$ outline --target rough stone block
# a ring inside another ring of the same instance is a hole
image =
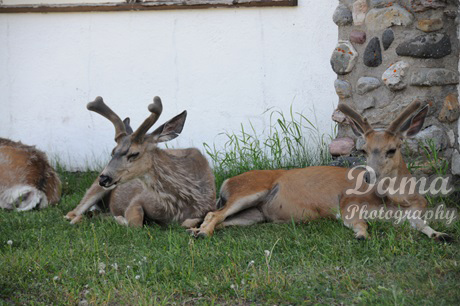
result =
[[[331,117],[332,117],[332,120],[338,123],[343,123],[347,121],[346,117],[340,110],[336,109],[333,113]]]
[[[452,166],[451,171],[452,169],[452,174],[456,175],[460,175],[460,154],[456,149],[452,156],[452,160],[451,164]]]
[[[426,146],[428,141],[431,140],[434,142],[435,149],[439,151],[445,149],[448,145],[448,141],[447,136],[443,129],[437,126],[433,125],[421,131],[417,135],[410,139],[406,139],[406,143],[411,152],[419,152],[419,145]]]
[[[411,9],[416,12],[421,12],[425,11],[429,9],[433,9],[442,8],[446,6],[445,0],[410,0]]]
[[[434,58],[438,59],[444,57],[448,55],[452,52],[452,48],[451,41],[448,35],[439,33],[433,33],[429,34],[424,34],[408,40],[400,44],[396,49],[396,53],[401,56],[409,56],[417,58]]]
[[[358,93],[362,95],[375,89],[381,86],[381,83],[379,79],[372,77],[362,77],[358,79],[356,89]]]
[[[344,137],[342,138],[338,138],[333,140],[329,146],[331,156],[332,155],[333,156],[350,155],[354,146],[354,140],[348,137]]]
[[[437,86],[459,84],[459,79],[458,72],[442,68],[419,68],[413,70],[410,81],[410,85],[419,86]]]
[[[364,44],[366,40],[366,33],[362,31],[357,30],[353,30],[350,34],[350,41],[359,44]]]
[[[392,29],[390,28],[389,28],[385,30],[382,35],[382,43],[384,50],[387,50],[391,45],[394,40],[394,33]]]
[[[356,108],[358,111],[362,113],[365,110],[367,110],[375,107],[376,103],[376,101],[375,97],[371,96],[369,97],[367,97],[361,100],[356,101],[355,104],[357,105]]]
[[[366,17],[365,21],[367,28],[373,31],[382,30],[395,25],[407,26],[412,24],[414,20],[413,15],[405,9],[398,5],[393,5],[393,6],[382,8],[374,8],[369,11]]]
[[[442,19],[438,18],[436,19],[427,19],[419,20],[417,23],[416,27],[421,30],[425,32],[430,32],[437,31],[443,28],[443,23]]]
[[[341,26],[351,25],[353,21],[352,12],[344,5],[342,4],[338,6],[334,12],[333,16],[333,20],[336,25]]]
[[[353,13],[352,11],[353,21],[354,25],[358,26],[363,25],[365,20],[366,14],[368,10],[367,1],[365,0],[355,0],[353,4]]]
[[[448,122],[450,123],[456,121],[460,116],[460,105],[456,94],[452,93],[453,94],[450,94],[445,98],[443,106],[438,117],[438,119],[442,122]]]
[[[369,41],[364,53],[363,60],[364,64],[369,67],[378,67],[382,62],[382,54],[380,46],[380,42],[379,38],[375,37]]]
[[[390,6],[388,5],[394,1],[392,0],[370,0],[370,4],[371,8],[382,8],[386,6]]]
[[[345,99],[351,97],[352,93],[352,88],[350,83],[346,81],[338,79],[336,79],[334,83],[335,90],[340,99]]]
[[[358,57],[358,53],[349,41],[339,41],[337,46],[334,50],[330,61],[332,68],[334,72],[340,75],[346,74],[352,71],[357,61]]]
[[[408,85],[404,82],[406,71],[409,67],[408,63],[404,61],[399,61],[389,67],[382,75],[382,79],[385,85],[392,91],[396,91],[404,89]]]

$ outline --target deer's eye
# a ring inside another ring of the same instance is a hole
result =
[[[137,153],[134,153],[127,155],[127,160],[129,161],[133,161],[139,156],[139,152],[135,152]]]
[[[396,149],[391,149],[387,151],[386,154],[387,157],[393,157],[395,155],[396,151]]]

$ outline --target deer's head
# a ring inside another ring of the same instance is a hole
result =
[[[148,130],[153,126],[160,116],[162,111],[162,105],[160,97],[155,97],[153,103],[148,106],[148,110],[152,113],[134,132],[130,126],[130,121],[128,117],[124,121],[106,105],[101,97],[97,97],[93,102],[88,103],[87,108],[91,111],[95,112],[103,116],[113,123],[115,130],[115,140],[117,144],[111,154],[112,158],[99,177],[99,185],[105,188],[115,188],[117,185],[142,176],[152,169],[152,164],[155,157],[154,152],[158,143],[168,141],[177,137],[182,131],[186,118],[187,113],[185,111],[168,121],[149,134],[147,134]]]
[[[428,111],[428,104],[420,109],[421,103],[416,100],[407,106],[389,125],[386,129],[378,130],[372,128],[367,119],[363,117],[350,107],[344,104],[339,104],[338,107],[350,120],[350,124],[354,133],[358,136],[363,136],[365,141],[363,148],[367,161],[367,165],[375,171],[376,179],[378,180],[384,177],[396,177],[402,174],[407,174],[407,168],[403,160],[401,152],[401,146],[404,138],[415,136],[421,129]],[[368,172],[365,177],[368,182],[370,181]]]

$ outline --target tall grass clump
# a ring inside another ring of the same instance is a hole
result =
[[[272,111],[269,115],[269,126],[262,132],[257,131],[250,121],[246,127],[243,123],[239,132],[227,132],[220,135],[227,139],[221,149],[204,143],[205,151],[211,159],[218,188],[226,178],[234,176],[250,170],[261,169],[286,169],[328,164],[331,160],[327,145],[334,136],[322,134],[317,127],[302,113],[294,112],[291,105],[290,111],[287,117],[282,111]]]

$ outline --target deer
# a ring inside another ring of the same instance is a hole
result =
[[[151,114],[134,132],[131,127],[129,118],[123,120],[106,105],[101,97],[97,97],[94,101],[87,104],[87,109],[101,115],[110,121],[115,127],[115,139],[116,145],[112,151],[110,160],[99,176],[87,191],[78,206],[64,217],[73,224],[80,222],[85,212],[104,203],[119,224],[134,227],[141,227],[145,224],[152,223],[166,225],[176,222],[187,228],[195,226],[202,221],[206,213],[215,209],[215,203],[216,193],[213,173],[206,159],[197,148],[177,149],[160,149],[157,144],[175,139],[182,131],[187,115],[184,111],[166,122],[151,133],[147,133],[160,117],[163,107],[160,97],[154,97],[153,102],[147,107]]]
[[[376,191],[375,183],[385,177],[391,177],[400,180],[404,177],[410,177],[410,173],[402,157],[401,148],[404,138],[415,136],[421,129],[428,111],[428,104],[421,109],[421,103],[417,100],[412,103],[383,130],[373,129],[369,122],[349,106],[341,103],[337,106],[347,117],[354,132],[358,135],[363,136],[365,141],[364,150],[367,154],[367,169],[352,169],[330,166],[313,166],[299,169],[253,170],[228,179],[223,182],[216,206],[219,210],[208,213],[200,227],[188,229],[189,233],[196,237],[211,237],[215,230],[231,226],[246,226],[262,222],[286,223],[291,222],[304,222],[317,219],[332,218],[342,219],[343,223],[354,231],[356,238],[360,240],[369,238],[367,219],[350,210],[357,205],[361,209],[377,210],[383,207],[387,210],[398,211],[425,211],[427,207],[427,200],[419,194],[408,194],[404,192],[398,195],[380,194]],[[450,241],[451,237],[444,233],[433,230],[421,217],[409,220],[412,227],[437,241]],[[368,181],[370,177],[368,169],[376,170],[374,183]],[[346,192],[356,189],[365,193],[359,196]]]
[[[61,195],[61,182],[58,175],[50,164],[44,152],[37,149],[33,146],[29,146],[6,138],[0,138],[0,208],[8,210],[25,211],[45,208],[49,205],[53,205],[59,202]]]

